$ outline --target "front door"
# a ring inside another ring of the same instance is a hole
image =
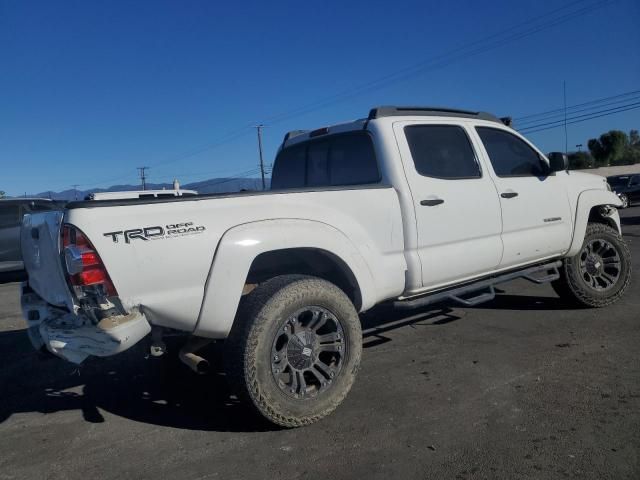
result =
[[[498,190],[502,210],[503,228],[502,236],[504,251],[500,267],[507,268],[522,265],[558,255],[567,250],[571,241],[573,220],[567,193],[565,180],[566,172],[548,173],[548,165],[539,152],[523,139],[506,129],[478,125],[475,129],[484,148],[485,163],[491,164],[491,174]]]
[[[468,132],[460,123],[403,121],[394,124],[394,130],[399,147],[403,165],[413,201],[417,226],[417,248],[422,267],[422,288],[435,288],[491,272],[498,266],[502,254],[500,205],[492,179],[483,168],[469,138]]]

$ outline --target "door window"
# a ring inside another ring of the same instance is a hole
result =
[[[535,150],[522,140],[516,136],[503,130],[487,127],[475,127],[484,145],[495,172],[500,177],[529,176],[545,176],[547,171],[546,165]]]
[[[404,129],[415,167],[418,173],[423,176],[445,179],[451,179],[480,178],[482,174],[467,134],[462,127],[454,125],[410,125]]]

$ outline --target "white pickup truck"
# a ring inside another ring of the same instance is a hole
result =
[[[276,424],[292,427],[312,423],[333,411],[347,395],[359,368],[362,338],[358,314],[384,301],[412,308],[447,299],[470,306],[493,298],[496,284],[520,277],[539,283],[549,281],[566,300],[592,307],[606,306],[621,297],[630,280],[630,253],[621,236],[617,197],[602,177],[567,171],[566,157],[560,154],[545,155],[493,115],[452,109],[381,107],[371,110],[368,118],[310,131],[288,132],[275,159],[271,191],[168,198],[72,202],[63,211],[36,213],[25,217],[22,229],[22,248],[29,279],[22,287],[22,308],[34,346],[78,364],[88,356],[114,356],[148,336],[153,354],[163,354],[163,334],[181,332],[190,335],[179,356],[197,372],[208,364],[196,351],[210,339],[225,340],[225,366],[232,386],[262,415]]]

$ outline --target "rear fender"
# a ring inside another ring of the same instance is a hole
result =
[[[263,253],[278,250],[296,248],[313,248],[329,252],[340,259],[351,271],[357,282],[362,301],[361,310],[365,310],[376,304],[376,292],[371,272],[365,260],[353,243],[339,230],[325,223],[306,220],[285,219],[261,221],[245,224],[228,230],[221,239],[214,257],[205,288],[205,295],[194,334],[211,338],[226,338],[233,323],[250,267],[257,256]]]
[[[575,226],[571,244],[566,256],[570,257],[578,254],[582,247],[591,210],[594,207],[609,205],[619,207],[623,204],[615,193],[609,191],[600,189],[596,190],[586,190],[580,193],[577,204],[575,222]],[[617,210],[608,217],[613,220],[619,233],[621,233],[620,219]]]

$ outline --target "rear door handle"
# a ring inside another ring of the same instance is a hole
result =
[[[517,192],[503,192],[505,193],[501,193],[501,197],[504,198],[513,198],[519,195],[518,194]]]
[[[437,199],[429,199],[423,200],[419,203],[423,206],[435,206],[444,203],[444,200],[439,198],[435,198]]]

